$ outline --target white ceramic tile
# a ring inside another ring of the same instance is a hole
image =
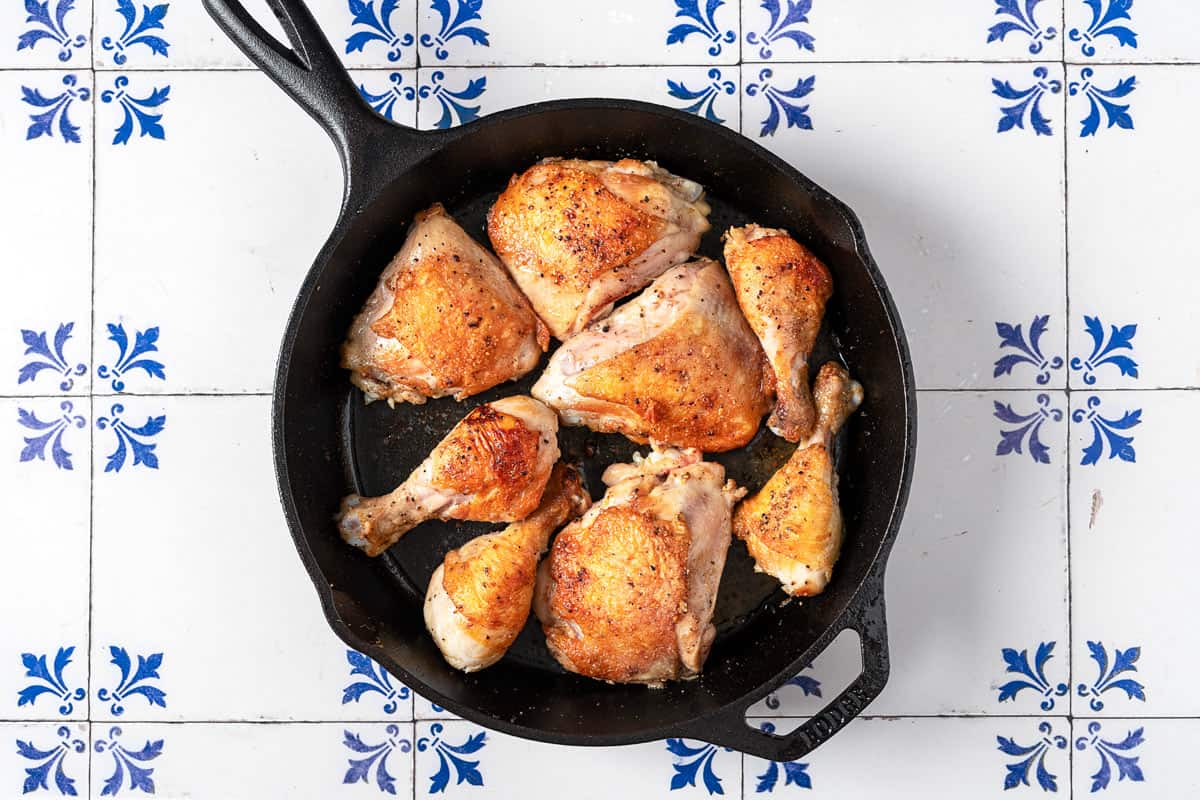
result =
[[[125,397],[98,399],[94,497],[93,676],[93,720],[352,719],[411,720],[411,695],[393,679],[385,682],[398,695],[389,697],[378,672],[355,671],[344,645],[328,630],[309,580],[295,552],[277,501],[269,443],[269,399],[264,397]],[[142,659],[154,674],[141,681],[136,676]],[[356,683],[374,684],[381,690],[348,688]],[[115,416],[107,401],[121,401]]]
[[[1066,36],[1064,40],[1065,54],[1068,61],[1083,62],[1119,62],[1200,61],[1200,42],[1195,35],[1200,22],[1200,7],[1193,3],[1146,0],[1068,0],[1066,4]]]
[[[184,73],[141,72],[118,76],[100,72],[98,119],[95,298],[96,352],[98,390],[148,392],[262,392],[270,389],[278,343],[295,293],[334,222],[342,195],[338,158],[323,131],[265,77],[254,72]],[[158,335],[150,360],[162,365],[162,374],[136,367],[137,336]],[[137,107],[149,99],[166,101],[143,111],[162,118],[149,125],[141,123]],[[110,323],[124,329],[127,346],[111,338]],[[127,141],[115,143],[125,122],[133,129]]]
[[[836,698],[861,672],[862,664],[860,639],[854,630],[845,630],[823,651],[811,665],[761,701],[752,706],[749,710],[750,716],[809,716],[819,711]]]
[[[1073,784],[1075,797],[1081,798],[1095,795],[1116,800],[1144,800],[1148,798],[1191,798],[1200,796],[1200,775],[1195,768],[1195,742],[1200,741],[1200,720],[1138,719],[1107,719],[1102,721],[1074,720]]]
[[[61,67],[87,69],[91,62],[91,47],[90,36],[92,0],[8,0],[0,10],[0,68]]]
[[[1071,731],[1066,719],[1016,718],[857,719],[842,732],[803,759],[771,769],[771,762],[747,755],[744,761],[744,797],[807,796],[806,778],[814,797],[841,798],[912,798],[916,800],[1008,797],[1007,783],[1030,796],[1051,792],[1068,795],[1071,782],[1069,752]],[[783,732],[782,720],[753,720],[760,724],[776,725]],[[1045,783],[1039,783],[1038,760],[1043,764]],[[1014,751],[1029,749],[1024,755],[1009,755],[1001,747]],[[1032,756],[1027,773],[1023,763]]]
[[[229,724],[93,724],[94,745],[91,750],[92,797],[152,794],[159,797],[204,800],[253,800],[278,797],[297,798],[355,797],[389,795],[412,796],[412,723]]]
[[[1193,422],[1200,409],[1200,392],[1074,392],[1071,434],[1071,536],[1075,698],[1075,715],[1200,715],[1200,690],[1187,667],[1200,658],[1200,637],[1179,616],[1195,602],[1195,580],[1192,567],[1200,550],[1195,538],[1196,524],[1190,512],[1195,489],[1190,457],[1200,446],[1200,433]]]
[[[1187,242],[1200,204],[1200,164],[1195,157],[1195,136],[1179,115],[1200,93],[1200,66],[1109,66],[1070,68],[1068,166],[1071,321],[1072,386],[1126,388],[1193,386],[1200,384],[1200,358],[1192,345],[1195,335],[1190,309],[1200,302],[1200,277],[1186,266],[1192,256]],[[1116,192],[1130,200],[1118,203]]]
[[[0,507],[5,523],[0,541],[0,719],[83,719],[87,716],[88,657],[88,593],[90,412],[88,398],[0,399],[0,418],[3,422],[3,452],[0,461]]]
[[[0,72],[0,175],[4,176],[5,191],[0,192],[0,240],[5,244],[3,281],[0,285],[0,394],[32,394],[87,393],[89,384],[91,273],[92,158],[93,91],[91,73],[53,70]]]
[[[745,61],[806,61],[1017,60],[1056,59],[1061,58],[1063,0],[999,0],[990,3],[985,0],[926,0],[918,5],[873,0],[742,0],[744,35],[741,55]]]
[[[0,723],[0,793],[5,797],[15,798],[30,794],[36,797],[43,792],[58,796],[88,796],[89,784],[88,755],[88,725],[84,723],[48,723],[18,724]]]
[[[542,101],[587,97],[618,97],[649,101],[685,110],[736,129],[739,117],[738,67],[671,67],[560,68],[506,68],[474,69],[470,68],[424,69],[419,70],[421,89],[419,124],[424,129],[448,127],[515,106]]]
[[[913,354],[920,388],[962,388],[1062,386],[1065,382],[1064,220],[1061,67],[1024,64],[932,64],[910,65],[818,64],[743,66],[742,131],[778,153],[852,207],[863,222],[871,249],[895,296]],[[1053,132],[1042,136],[1034,129],[1040,116]],[[1027,92],[1025,99],[1003,99],[995,90],[1014,97]]]
[[[924,392],[919,395],[919,440],[916,466],[904,524],[888,564],[886,593],[892,676],[883,694],[871,707],[871,714],[1037,714],[1042,713],[1067,714],[1070,655],[1068,643],[1065,481],[1066,398],[1063,392],[956,393]],[[1044,642],[1053,647],[1048,658],[1037,659]],[[1021,671],[1022,651],[1029,669]]]
[[[569,787],[571,796],[580,800],[608,800],[614,797],[645,797],[700,798],[725,793],[736,795],[740,781],[740,756],[735,752],[692,740],[672,740],[615,748],[568,747],[533,742],[486,730],[466,721],[454,720],[443,722],[417,721],[416,726],[415,797],[517,797],[535,786]]]
[[[738,4],[733,0],[611,0],[605,3],[565,3],[554,0],[522,0],[520,4],[498,0],[418,0],[418,20],[421,65],[612,65],[635,64],[734,64],[738,62],[740,22]]]
[[[445,709],[422,696],[414,692],[413,696],[414,710],[414,717],[419,720],[425,719],[434,721],[459,719],[458,717]]]
[[[118,11],[118,0],[95,0],[95,66],[100,69],[251,68],[251,64],[219,29],[199,2],[131,3]],[[416,67],[415,0],[378,0],[306,0],[309,8],[345,64],[352,67]],[[247,10],[284,44],[288,43],[277,20],[260,0],[245,3]]]

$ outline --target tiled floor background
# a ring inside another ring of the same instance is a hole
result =
[[[631,96],[687,109],[737,129],[784,156],[858,210],[910,333],[920,386],[920,446],[912,500],[887,579],[894,677],[869,714],[801,763],[774,765],[690,740],[583,751],[522,742],[453,719],[344,649],[325,627],[274,500],[266,400],[279,333],[294,292],[337,213],[338,160],[315,126],[227,43],[194,1],[2,0],[0,21],[0,509],[0,794],[229,798],[410,796],[704,797],[714,794],[950,798],[1034,795],[1176,798],[1200,797],[1191,745],[1200,740],[1195,515],[1192,510],[1200,377],[1193,318],[1200,295],[1191,237],[1200,209],[1200,159],[1194,146],[1200,83],[1200,4],[1157,0],[679,0],[373,0],[314,0],[312,7],[374,106],[397,121],[426,128],[457,124],[523,102],[571,96]],[[758,723],[789,728],[854,677],[855,641],[846,639],[754,712]]]

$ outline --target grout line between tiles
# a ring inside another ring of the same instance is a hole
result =
[[[93,666],[92,654],[95,648],[94,635],[94,585],[95,483],[95,437],[94,433],[95,407],[95,376],[89,376],[88,386],[89,392],[89,496],[88,595],[87,684],[87,697],[86,704],[89,736],[88,765],[88,787],[91,795],[91,738]],[[95,317],[95,283],[97,208],[97,171],[99,108],[98,79],[95,71],[91,69],[92,87],[92,181],[90,264],[90,294],[89,337],[91,364],[96,364]],[[89,41],[94,45],[94,16]]]

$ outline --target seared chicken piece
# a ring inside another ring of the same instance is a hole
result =
[[[770,403],[769,381],[761,348],[739,310],[726,272],[714,261],[703,259],[675,267],[660,277],[638,297],[566,342],[555,352],[531,394],[557,409],[565,424],[583,425],[600,432],[618,432],[639,443],[651,441],[715,453],[743,446],[753,438]]]
[[[742,228],[733,228],[726,232],[724,252],[726,267],[733,281],[741,309],[764,348],[774,379],[777,402],[767,424],[771,430],[788,441],[797,442],[812,431],[816,416],[809,388],[808,359],[819,331],[826,304],[832,292],[831,277],[825,265],[805,247],[790,237],[785,230],[765,228],[752,224]]]
[[[342,539],[372,556],[380,554],[421,521],[432,518],[494,522],[510,522],[523,519],[537,508],[553,466],[558,459],[557,420],[553,412],[539,402],[525,396],[514,396],[479,406],[466,415],[435,448],[420,466],[395,491],[380,497],[349,496],[344,499],[337,520]]]
[[[530,611],[538,561],[554,531],[586,510],[591,502],[576,468],[560,463],[554,469],[537,510],[525,520],[513,523],[501,531],[481,536],[448,553],[431,577],[425,601],[424,614],[426,626],[448,663],[460,670],[471,672],[490,666],[501,658],[524,627]]]
[[[612,682],[660,685],[667,680],[695,677],[700,671],[716,634],[711,621],[730,539],[730,508],[746,492],[725,479],[724,468],[702,460],[698,450],[655,449],[648,457],[634,456],[634,463],[610,465],[602,478],[609,488],[603,499],[559,534],[539,571],[534,604],[551,652],[566,669],[593,678]]]
[[[702,186],[658,168],[657,164],[626,159],[618,162],[547,159],[512,179],[488,214],[488,233],[494,249],[554,336],[563,339],[583,329],[592,320],[607,314],[615,301],[638,290],[672,266],[687,260],[698,246],[702,234],[709,229]]]
[[[734,515],[734,531],[746,544],[758,571],[767,573],[780,580],[786,593],[799,597],[812,596],[824,591],[840,553],[843,537],[843,523],[837,495],[837,478],[830,452],[833,436],[863,399],[862,387],[840,366],[831,362],[822,367],[816,379],[815,395],[818,418],[816,429],[808,441],[800,445],[781,469],[774,474],[759,492],[739,504]]]
[[[366,393],[367,402],[381,398],[394,402],[424,403],[426,398],[453,395],[457,401],[523,375],[535,367],[549,343],[549,334],[495,256],[474,241],[438,203],[416,216],[403,246],[381,275],[380,282],[355,320],[343,349],[342,366],[351,371],[351,381]]]

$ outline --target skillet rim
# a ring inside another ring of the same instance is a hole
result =
[[[280,502],[295,546],[317,594],[327,623],[343,643],[372,657],[413,690],[459,716],[493,730],[528,739],[570,746],[608,746],[640,743],[682,735],[703,738],[717,733],[731,716],[742,717],[747,707],[766,696],[827,648],[832,640],[846,628],[862,628],[863,609],[875,602],[882,616],[886,563],[899,531],[910,490],[916,450],[916,386],[910,350],[900,316],[886,281],[870,251],[861,222],[849,206],[780,157],[743,134],[682,111],[657,104],[618,98],[584,98],[538,102],[500,111],[458,127],[440,131],[420,131],[396,124],[371,112],[402,147],[409,146],[419,155],[401,160],[383,176],[372,169],[357,175],[364,163],[356,160],[353,146],[342,154],[346,190],[336,221],[298,289],[284,329],[273,382],[271,412],[273,462]],[[378,199],[383,190],[451,143],[465,137],[486,135],[487,130],[524,117],[575,111],[583,109],[650,114],[665,117],[723,140],[726,146],[742,149],[812,196],[815,202],[836,210],[850,232],[856,254],[882,304],[896,348],[903,390],[892,402],[903,405],[903,461],[887,524],[861,583],[823,633],[773,678],[752,688],[712,712],[681,722],[648,726],[633,733],[612,734],[561,732],[495,717],[447,697],[423,682],[382,648],[359,637],[338,614],[333,589],[309,546],[292,491],[284,435],[287,406],[286,384],[297,333],[325,267],[344,240],[353,219]],[[783,742],[799,730],[772,737]],[[870,668],[864,657],[863,674]]]

